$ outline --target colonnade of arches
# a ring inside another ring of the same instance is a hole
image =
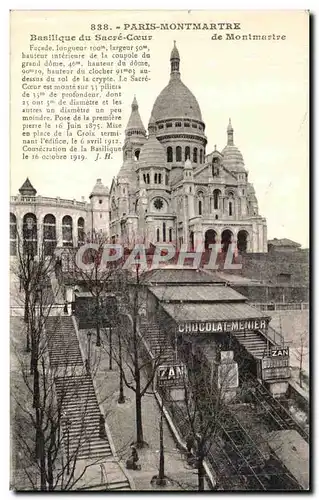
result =
[[[45,256],[52,255],[57,245],[57,228],[56,217],[52,214],[47,214],[44,216],[41,229],[35,213],[28,213],[23,216],[22,223],[22,231],[21,235],[23,243],[23,251],[31,252],[33,255],[37,255],[40,239],[43,245],[43,252]],[[62,247],[74,247],[73,234],[73,218],[66,214],[62,219]],[[17,219],[15,214],[10,213],[10,255],[13,256],[17,255],[18,233]],[[79,246],[83,244],[85,239],[85,222],[83,217],[77,218],[77,242]],[[42,234],[38,233],[42,228]]]
[[[227,252],[228,248],[231,243],[236,243],[239,252],[244,253],[248,251],[249,247],[249,233],[245,230],[239,230],[236,237],[232,231],[228,229],[223,230],[220,236],[218,234],[215,230],[210,229],[205,232],[204,242],[204,246],[207,250],[211,244],[221,243],[222,247],[222,252]],[[194,234],[192,231],[190,234],[190,241],[189,241],[191,248],[195,248],[196,243],[194,238]]]
[[[185,161],[188,159],[194,163],[198,163],[200,164],[204,163],[204,149],[196,147],[192,148],[189,145],[184,148],[178,146],[174,148],[170,146],[166,148],[167,161],[168,163],[175,162],[180,162]]]

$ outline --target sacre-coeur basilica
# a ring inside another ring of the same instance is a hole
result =
[[[139,113],[138,101],[134,98],[131,107],[131,114],[125,130],[122,164],[109,189],[98,178],[89,196],[89,202],[39,196],[28,177],[16,196],[11,196],[10,213],[10,255],[16,254],[17,235],[25,224],[34,224],[38,230],[34,232],[35,245],[43,244],[49,254],[54,247],[75,247],[84,242],[84,235],[93,231],[105,233],[111,242],[119,241],[128,246],[138,241],[148,245],[171,241],[177,248],[186,243],[192,248],[203,244],[206,248],[211,244],[220,243],[225,250],[231,242],[236,244],[239,252],[260,253],[267,252],[267,220],[260,215],[254,187],[249,181],[242,153],[235,144],[236,140],[232,123],[225,124],[225,146],[220,152],[216,149],[210,152],[206,150],[205,124],[198,101],[181,79],[181,59],[175,43],[170,56],[170,74],[168,84],[159,94],[154,104],[146,130]]]

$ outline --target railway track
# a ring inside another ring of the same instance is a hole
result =
[[[245,383],[250,394],[252,395],[262,412],[263,417],[267,419],[272,427],[272,430],[276,430],[293,429],[297,431],[308,444],[309,442],[309,432],[298,422],[294,418],[288,410],[278,399],[274,398],[264,385],[262,385],[254,376],[250,375],[245,378]]]

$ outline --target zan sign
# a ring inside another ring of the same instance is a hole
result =
[[[186,323],[178,325],[178,331],[181,333],[207,333],[214,332],[212,333],[225,332],[236,332],[248,330],[253,330],[266,329],[267,325],[266,320],[254,319],[244,321],[224,321],[202,322]]]
[[[178,365],[163,365],[158,368],[157,373],[157,381],[158,385],[163,385],[168,386],[177,385],[181,382],[183,382],[186,375],[186,369],[185,365],[182,364]]]

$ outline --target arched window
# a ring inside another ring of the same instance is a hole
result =
[[[134,156],[135,161],[138,161],[139,160],[140,150],[141,149],[137,149],[136,151],[135,149]]]
[[[12,213],[10,213],[10,256],[15,256],[17,252],[17,227],[16,216]]]
[[[220,190],[216,189],[216,191],[215,189],[213,193],[214,201],[214,208],[215,210],[219,208],[219,198],[221,193]]]
[[[172,147],[168,147],[167,150],[167,162],[173,162],[173,151]]]
[[[154,183],[157,184],[157,173],[155,173],[154,176]]]
[[[182,161],[182,148],[179,146],[177,146],[176,149],[176,162],[178,162]]]
[[[164,221],[163,226],[163,242],[166,242],[166,224]]]
[[[229,216],[232,216],[233,214],[233,206],[232,202],[229,202]]]
[[[73,227],[73,222],[71,217],[67,215],[63,217],[62,222],[62,237],[63,247],[73,247],[73,237],[72,233]]]
[[[200,164],[204,163],[203,162],[203,151],[204,150],[200,149]]]
[[[172,228],[169,228],[169,242],[172,242],[172,235],[173,231]]]
[[[203,193],[204,192],[200,191],[197,193],[198,201],[198,215],[202,215],[203,211]]]
[[[202,200],[199,200],[198,205],[198,209],[199,215],[202,215]]]
[[[161,174],[158,174],[158,184],[161,184]]]
[[[150,175],[148,172],[146,176],[147,184],[150,184]]]
[[[51,214],[47,214],[44,218],[43,223],[43,235],[44,251],[44,255],[46,256],[53,255],[54,250],[56,246],[56,221],[55,216]]]
[[[78,219],[77,227],[78,231],[78,246],[80,246],[84,244],[85,236],[84,230],[85,224],[83,216]]]
[[[191,147],[187,146],[185,148],[185,160],[190,159],[190,148]]]
[[[37,254],[37,220],[35,214],[29,213],[24,216],[23,221],[23,238],[24,252],[32,258]]]
[[[160,240],[160,230],[161,229],[157,228],[156,233],[156,241],[159,242]]]
[[[197,159],[198,149],[195,147],[193,151],[193,162],[196,163],[197,163]]]

